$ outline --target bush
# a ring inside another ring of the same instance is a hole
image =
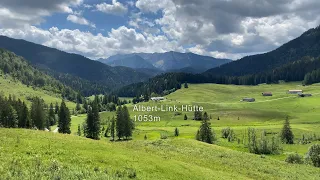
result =
[[[222,129],[221,134],[222,134],[222,138],[228,139],[228,142],[234,141],[236,138],[234,131],[229,127]]]
[[[278,154],[281,149],[279,140],[275,137],[272,137],[270,141],[269,137],[268,139],[264,130],[261,134],[261,136],[259,140],[258,141],[258,137],[256,134],[256,130],[252,128],[248,128],[248,136],[247,134],[248,140],[248,148],[250,153],[261,154]]]
[[[167,139],[168,137],[168,136],[166,132],[162,132],[161,134],[160,132],[160,138],[163,139]]]
[[[296,153],[294,154],[289,154],[286,159],[285,161],[288,163],[297,164],[301,164],[305,163],[303,161],[303,157]]]
[[[310,163],[316,167],[320,167],[320,144],[315,144],[313,145],[309,148],[309,149],[307,153],[306,160]]]

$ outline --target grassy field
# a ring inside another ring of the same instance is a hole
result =
[[[118,178],[127,179],[197,179],[201,180],[210,179],[320,179],[320,169],[306,165],[293,165],[267,157],[261,158],[261,156],[232,150],[228,148],[208,144],[188,139],[146,140],[137,140],[125,142],[113,142],[102,140],[96,141],[72,135],[64,135],[41,131],[18,129],[0,129],[0,179],[120,179]]]
[[[320,85],[316,84],[311,86],[301,86],[301,83],[285,83],[281,84],[250,86],[238,86],[228,85],[206,84],[189,85],[188,89],[181,89],[167,96],[165,101],[159,102],[149,102],[139,103],[139,105],[150,106],[196,105],[203,106],[205,111],[212,117],[211,125],[219,138],[223,128],[230,127],[234,129],[237,136],[240,140],[249,126],[255,128],[259,131],[265,130],[270,134],[279,133],[286,116],[289,116],[295,137],[296,142],[301,138],[303,134],[307,137],[315,134],[320,137],[320,103]],[[136,115],[152,115],[155,117],[160,117],[161,121],[143,122],[136,122],[136,130],[133,138],[136,140],[143,140],[145,135],[152,140],[160,139],[160,133],[166,132],[170,138],[174,138],[174,130],[177,126],[181,135],[177,138],[194,139],[196,132],[200,126],[200,122],[192,120],[193,116],[193,112],[181,112],[180,116],[173,112],[139,112],[133,111],[134,105],[130,104],[128,106],[132,119]],[[316,142],[309,144],[305,144],[283,145],[283,152],[279,155],[272,155],[272,157],[283,161],[288,153],[295,152],[304,155],[310,146]],[[230,143],[220,137],[215,144],[232,149],[247,152],[243,144],[239,144],[236,142]],[[306,93],[312,93],[312,97],[299,98],[297,95],[286,94],[289,89],[302,89]],[[114,112],[103,112],[100,119],[105,120],[114,116]],[[85,120],[85,116],[73,117],[73,123],[81,123]],[[256,99],[256,102],[239,102],[243,97],[252,97]],[[263,92],[272,92],[273,96],[269,97],[265,97],[260,94]],[[77,132],[77,126],[73,126],[72,132]],[[184,114],[188,115],[188,120],[183,120]]]
[[[52,103],[55,105],[56,102],[61,103],[61,95],[46,91],[43,90],[39,88],[34,88],[30,86],[29,87],[25,85],[18,81],[14,81],[9,75],[5,78],[2,76],[0,76],[0,93],[3,93],[6,97],[7,95],[8,98],[9,94],[14,95],[18,98],[19,98],[23,101],[24,101],[29,105],[31,105],[31,102],[27,100],[33,97],[40,97],[48,104]],[[74,109],[76,106],[76,104],[72,102],[67,101],[66,104],[67,105],[69,109]]]
[[[270,134],[280,132],[285,117],[289,115],[296,143],[301,138],[303,134],[313,136],[313,133],[320,137],[320,103],[320,85],[302,86],[298,83],[284,83],[286,84],[251,86],[240,86],[207,84],[189,85],[188,89],[181,89],[167,96],[165,101],[159,102],[144,102],[137,105],[152,106],[167,106],[196,105],[203,106],[205,111],[212,117],[210,121],[218,138],[214,145],[207,144],[193,140],[201,122],[192,120],[194,112],[139,112],[133,111],[134,105],[128,105],[131,117],[139,115],[151,115],[162,118],[160,121],[148,122],[135,122],[136,127],[132,141],[122,142],[111,142],[106,138],[96,141],[76,136],[78,124],[82,124],[86,120],[86,115],[72,116],[71,135],[62,135],[50,132],[35,131],[18,129],[0,129],[0,179],[16,179],[38,177],[44,179],[126,179],[130,178],[143,179],[320,179],[320,169],[306,165],[294,165],[283,162],[288,153],[296,152],[304,156],[311,144],[320,143],[319,141],[314,141],[309,144],[282,145],[284,150],[279,154],[264,156],[250,154],[244,144],[235,142],[229,142],[219,137],[223,128],[230,127],[234,129],[237,138],[241,139],[248,127],[253,127],[260,131],[265,130]],[[290,89],[302,89],[307,93],[312,93],[312,97],[299,98],[295,95],[290,95],[285,92]],[[103,112],[99,114],[103,122],[113,117],[115,112]],[[252,103],[239,101],[245,97],[254,97],[257,101]],[[262,97],[261,92],[273,92],[273,97]],[[160,133],[168,133],[168,139],[160,140]],[[174,130],[177,126],[180,132],[179,137],[174,137]],[[40,90],[32,94],[41,93],[48,98],[53,98]],[[20,84],[15,84],[14,87],[29,89]],[[186,113],[188,120],[182,120]],[[9,82],[10,88],[14,86]],[[147,134],[147,140],[143,139]]]

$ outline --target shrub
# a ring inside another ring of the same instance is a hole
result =
[[[269,137],[268,139],[264,130],[261,134],[261,136],[259,140],[258,141],[258,137],[256,134],[256,130],[252,128],[248,128],[248,136],[247,134],[248,140],[248,146],[247,144],[250,153],[261,154],[278,154],[281,149],[280,143],[277,139],[276,137],[272,137],[270,141]]]
[[[309,148],[309,149],[307,153],[306,160],[310,163],[316,167],[320,167],[320,144],[315,144],[313,145]]]
[[[288,163],[297,164],[302,164],[304,163],[303,158],[303,157],[296,153],[292,154],[289,154],[286,159],[285,161]]]
[[[168,137],[168,136],[166,132],[162,132],[161,134],[160,132],[160,138],[163,139],[167,139]]]
[[[228,139],[229,142],[234,141],[236,138],[235,134],[233,130],[234,129],[232,129],[229,127],[222,129],[221,134],[222,134],[222,138]]]

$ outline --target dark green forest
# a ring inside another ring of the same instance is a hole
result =
[[[77,98],[82,98],[80,94],[52,77],[47,75],[36,68],[32,66],[23,58],[18,56],[13,53],[3,49],[0,49],[0,75],[3,76],[10,75],[15,80],[21,81],[24,84],[28,86],[33,86],[41,88],[45,90],[59,94],[64,98],[76,102]]]

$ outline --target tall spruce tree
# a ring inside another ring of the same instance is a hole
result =
[[[199,132],[197,135],[197,139],[203,142],[205,142],[211,144],[212,144],[215,139],[213,131],[212,132],[210,121],[209,123],[207,119],[203,119],[200,127]]]
[[[61,133],[66,134],[70,134],[71,132],[70,127],[71,123],[71,119],[69,109],[67,108],[65,103],[64,100],[62,100],[61,105],[59,109],[59,121],[58,125],[59,127],[58,132]]]
[[[31,117],[33,124],[36,128],[40,130],[44,130],[45,126],[46,115],[44,109],[44,105],[43,100],[37,97],[35,97],[32,102],[31,111]]]
[[[87,119],[86,124],[87,122],[87,136],[85,137],[97,140],[100,139],[100,119],[98,106],[97,101],[93,101],[91,106],[88,106]]]
[[[115,139],[115,128],[116,124],[115,126],[116,123],[114,117],[113,117],[111,121],[110,132],[112,140],[113,142]]]
[[[293,133],[291,129],[289,118],[288,116],[287,116],[284,122],[284,123],[281,133],[281,139],[283,143],[289,144],[293,144],[294,142],[294,137]]]
[[[52,126],[56,124],[56,118],[53,105],[54,104],[50,103],[48,114],[49,122],[50,122],[50,126]]]
[[[125,106],[124,105],[122,109],[123,119],[123,127],[124,125],[123,129],[124,133],[123,131],[124,134],[123,134],[125,138],[126,139],[130,138],[132,136],[133,124],[131,119],[130,118],[129,112],[127,107]]]
[[[58,102],[56,102],[55,107],[55,114],[58,114],[59,110],[59,106]]]
[[[118,106],[116,113],[116,134],[118,138],[119,141],[124,135],[124,118],[123,113],[122,106]]]

